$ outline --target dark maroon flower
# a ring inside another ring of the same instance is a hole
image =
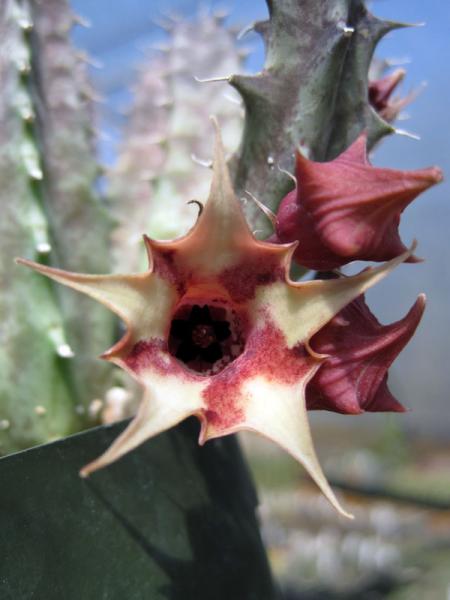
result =
[[[369,82],[368,95],[370,104],[381,117],[388,122],[394,121],[397,117],[401,110],[411,102],[415,94],[410,94],[404,97],[393,97],[393,94],[397,87],[404,78],[406,71],[403,69],[397,69],[390,74],[378,79]]]
[[[376,168],[369,163],[366,153],[366,135],[362,134],[348,149],[332,161],[321,163],[312,161],[297,153],[296,167],[297,189],[289,193],[281,202],[276,221],[276,235],[279,242],[299,241],[294,256],[299,264],[316,270],[331,270],[355,260],[384,261],[399,255],[406,249],[400,238],[398,230],[401,212],[422,192],[442,180],[442,171],[436,167],[410,171]],[[409,263],[417,260],[411,257]]]
[[[369,309],[362,294],[342,310],[311,339],[310,345],[315,352],[328,355],[323,364],[307,386],[306,395],[307,408],[310,410],[319,409],[348,414],[358,414],[365,411],[374,412],[388,411],[393,412],[404,412],[404,408],[393,396],[387,387],[387,372],[392,363],[408,342],[414,333],[421,319],[425,305],[425,295],[420,295],[416,302],[404,318],[390,325],[382,326]]]

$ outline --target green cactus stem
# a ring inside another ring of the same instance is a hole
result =
[[[32,60],[31,74],[33,99],[37,107],[36,131],[42,153],[44,198],[44,206],[52,239],[52,251],[49,255],[49,262],[73,270],[80,269],[86,272],[106,272],[110,269],[109,238],[112,221],[96,195],[94,188],[98,170],[94,146],[91,91],[87,80],[84,58],[72,47],[69,35],[75,19],[66,0],[35,0],[30,5],[34,26],[29,35]],[[113,338],[114,321],[105,312],[58,289],[57,291],[74,355],[70,362],[71,373],[80,405],[86,408],[97,397],[103,395],[108,382],[110,369],[96,358],[104,344],[108,344]]]
[[[270,16],[269,22],[255,23],[254,29],[264,37],[266,49],[265,66],[261,72],[253,76],[233,75],[228,81],[242,96],[246,110],[245,129],[238,155],[232,160],[236,190],[239,195],[248,190],[269,208],[275,211],[281,199],[292,187],[292,180],[277,167],[293,172],[295,148],[300,147],[305,156],[320,161],[332,159],[345,149],[364,128],[368,131],[370,146],[394,129],[377,115],[368,102],[368,71],[374,50],[379,40],[387,33],[404,25],[378,19],[368,12],[362,0],[337,0],[325,3],[314,0],[286,0],[279,2],[267,0]],[[247,202],[247,216],[254,226],[266,235],[270,234],[270,227],[265,216],[261,214],[257,206]]]
[[[87,405],[105,390],[109,369],[95,358],[103,346],[111,342],[114,322],[104,311],[72,297],[39,278],[25,276],[13,261],[15,256],[28,256],[47,264],[63,264],[70,269],[77,265],[87,271],[108,271],[108,245],[110,222],[92,191],[96,171],[91,129],[91,111],[82,61],[70,45],[68,34],[74,21],[66,1],[24,2],[7,0],[0,15],[1,74],[0,127],[2,142],[0,150],[0,203],[3,215],[0,223],[1,281],[0,311],[2,315],[0,361],[0,453],[6,453],[69,434],[89,424]],[[75,239],[83,239],[83,244],[75,243]]]
[[[81,420],[75,409],[77,401],[66,375],[68,357],[71,353],[67,340],[62,314],[53,290],[43,278],[28,277],[13,263],[13,257],[23,255],[34,256],[37,261],[48,257],[52,242],[42,202],[43,174],[40,154],[34,129],[35,109],[29,92],[30,66],[29,48],[26,39],[31,27],[31,19],[26,5],[12,0],[7,0],[0,15],[0,43],[3,49],[9,48],[9,52],[0,52],[1,95],[0,100],[0,133],[2,141],[0,148],[0,203],[2,215],[0,222],[0,276],[2,292],[0,296],[0,336],[1,340],[0,361],[0,455],[12,451],[67,434],[80,428]]]

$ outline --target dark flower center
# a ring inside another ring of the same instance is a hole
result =
[[[193,370],[206,375],[212,374],[221,370],[242,352],[244,344],[238,318],[233,312],[220,305],[202,305],[183,305],[177,312],[172,320],[168,343],[170,353]]]
[[[212,343],[216,341],[216,335],[213,326],[208,324],[199,324],[194,327],[192,331],[191,338],[193,344],[201,348],[208,348]]]

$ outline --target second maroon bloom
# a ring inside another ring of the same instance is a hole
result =
[[[413,171],[405,171],[373,167],[367,159],[366,148],[366,137],[363,133],[348,149],[332,161],[321,163],[309,160],[298,152],[296,163],[297,188],[286,196],[280,204],[276,222],[276,235],[279,242],[299,241],[293,258],[300,264],[315,270],[331,270],[355,260],[382,261],[391,259],[405,251],[405,246],[400,238],[398,230],[401,212],[422,192],[443,179],[440,169],[434,167]],[[411,256],[410,262],[416,260]]]

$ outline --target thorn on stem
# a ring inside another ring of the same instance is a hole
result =
[[[421,137],[418,135],[403,129],[397,128],[396,127],[395,132],[396,134],[404,136],[414,140],[419,141],[421,140]]]
[[[288,176],[294,183],[296,188],[298,187],[298,182],[296,176],[291,173],[285,169],[284,169],[278,165],[277,166],[278,170]]]
[[[60,357],[65,358],[70,358],[74,357],[74,353],[72,349],[69,344],[64,343],[57,346],[57,353]]]
[[[254,31],[255,23],[256,22],[251,22],[243,27],[238,33],[236,37],[237,40],[239,41],[245,37],[248,34]]]
[[[267,217],[271,222],[274,227],[275,227],[277,219],[276,220],[276,215],[266,206],[255,197],[252,193],[247,190],[245,190],[245,192],[253,201],[258,207]],[[254,234],[255,236],[255,232],[253,232]]]
[[[194,162],[199,165],[208,168],[212,168],[212,160],[208,160],[202,159],[198,157],[194,154],[191,154],[191,158],[193,161]]]
[[[348,26],[345,22],[341,21],[337,24],[338,29],[342,30],[343,35],[348,38],[352,36],[355,31],[356,30],[352,27]]]
[[[36,251],[40,254],[46,254],[50,253],[52,249],[50,244],[47,242],[39,242],[36,246]]]
[[[231,78],[231,74],[227,76],[222,76],[207,78],[200,78],[196,76],[194,76],[194,80],[199,83],[221,82],[225,81],[228,82]]]

